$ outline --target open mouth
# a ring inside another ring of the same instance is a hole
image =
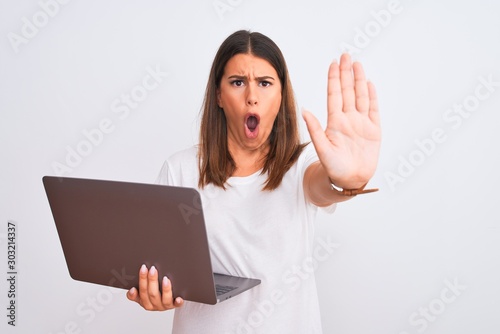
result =
[[[257,127],[259,122],[258,118],[254,115],[251,115],[247,117],[246,124],[248,128],[251,132],[254,132]]]
[[[255,139],[257,137],[259,130],[260,117],[256,114],[247,114],[245,118],[245,131],[247,138],[251,139]]]

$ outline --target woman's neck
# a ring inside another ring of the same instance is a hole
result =
[[[235,170],[231,176],[236,176],[240,177],[247,176],[251,175],[263,168],[265,159],[269,150],[269,145],[264,146],[254,150],[250,150],[242,148],[229,145],[229,150],[234,161],[236,166]]]

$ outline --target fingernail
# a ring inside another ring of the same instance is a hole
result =
[[[152,266],[150,269],[149,274],[150,272],[150,276],[152,276],[156,274],[156,270],[155,266]]]
[[[147,268],[145,264],[143,264],[140,269],[140,273],[144,274],[147,273]]]
[[[162,281],[162,285],[166,287],[168,285],[169,281],[167,277],[168,276],[164,276]]]

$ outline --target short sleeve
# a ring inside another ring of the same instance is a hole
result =
[[[163,185],[172,185],[173,181],[172,176],[170,173],[170,171],[168,161],[165,161],[156,179],[156,181],[155,183]]]
[[[311,143],[305,147],[303,153],[304,159],[302,163],[302,178],[309,166],[313,163],[319,160],[318,156],[312,143]],[[336,203],[334,203],[330,205],[325,207],[319,207],[319,208],[327,213],[331,214],[335,212],[336,208]]]
[[[175,186],[196,187],[198,181],[197,148],[194,146],[175,153],[168,158],[164,163],[160,171],[156,180],[156,183],[164,185]]]

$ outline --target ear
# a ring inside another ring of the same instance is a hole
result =
[[[222,109],[221,96],[220,90],[221,89],[217,88],[216,93],[217,98],[217,102],[218,106]]]

